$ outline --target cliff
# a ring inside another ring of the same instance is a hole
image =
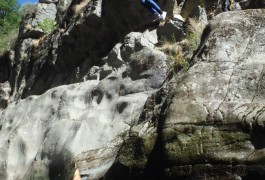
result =
[[[235,1],[234,11],[222,12],[220,1],[168,0],[159,0],[158,4],[168,13],[167,21],[161,26],[153,22],[153,16],[138,1],[124,0],[40,0],[36,7],[22,20],[18,39],[15,48],[0,56],[0,178],[9,180],[18,179],[72,179],[75,169],[79,168],[82,179],[225,179],[263,179],[265,175],[265,144],[264,137],[265,106],[264,35],[265,28],[264,13],[265,1]],[[184,22],[179,20],[177,14],[182,14]]]

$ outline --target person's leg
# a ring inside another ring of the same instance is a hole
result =
[[[225,12],[229,10],[228,8],[229,6],[229,0],[224,0],[223,5],[223,11],[225,11]]]
[[[152,9],[153,13],[155,10],[155,14],[156,13],[162,14],[162,11],[160,7],[152,0],[146,0],[147,7],[148,6]]]
[[[146,8],[152,12],[154,14],[156,14],[158,12],[156,11],[148,4],[147,0],[141,0],[141,4]]]
[[[233,0],[229,0],[229,11],[233,10],[232,9],[233,4]]]
[[[141,0],[141,4],[147,9],[153,13],[154,13],[152,8],[150,7],[152,6],[148,6],[146,0]]]
[[[160,14],[155,8],[151,7],[150,8],[153,14],[160,15]]]
[[[152,0],[141,0],[141,4],[151,11],[154,14],[161,20],[165,20],[166,19],[166,15],[167,13],[162,11],[158,5]]]

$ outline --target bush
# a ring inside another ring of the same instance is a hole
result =
[[[200,39],[203,31],[205,27],[206,26],[202,24],[198,21],[192,18],[189,18],[188,21],[188,34],[187,38],[189,47],[190,45],[190,50],[193,51],[197,49],[200,43]]]
[[[183,53],[182,47],[177,43],[174,43],[174,39],[170,40],[172,41],[164,40],[162,40],[161,45],[158,49],[162,51],[167,55],[170,62],[175,71],[178,71],[182,69],[187,70],[189,68],[189,64],[187,60],[184,58]]]
[[[14,41],[14,38],[17,36],[20,19],[20,17],[19,10],[20,6],[16,0],[0,0],[0,54],[4,52],[6,48],[7,49],[8,49],[12,43],[10,42],[11,40]]]
[[[39,28],[43,30],[43,32],[48,33],[48,34],[52,32],[55,28],[55,21],[51,19],[48,19],[48,18],[44,20],[37,25],[36,28]]]
[[[18,34],[18,29],[14,29],[5,36],[1,36],[0,34],[0,55],[2,55],[5,51],[9,49],[14,48],[17,38]]]

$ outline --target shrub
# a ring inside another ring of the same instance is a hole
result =
[[[11,31],[5,36],[1,36],[0,34],[0,40],[1,38],[0,45],[0,55],[2,55],[5,51],[14,47],[18,36],[18,29],[15,29]]]
[[[55,28],[55,21],[51,19],[48,19],[48,18],[44,20],[37,25],[36,28],[39,28],[43,30],[43,32],[48,33],[48,34],[52,32]]]
[[[182,47],[177,43],[174,43],[174,39],[171,40],[173,41],[163,40],[162,39],[161,45],[158,49],[162,51],[167,55],[170,62],[175,71],[179,71],[179,70],[183,69],[187,70],[189,68],[189,64],[187,60],[184,58],[183,53]]]
[[[203,31],[205,27],[206,26],[202,24],[198,21],[192,18],[189,18],[188,21],[188,31],[187,35],[188,45],[190,50],[193,51],[197,49],[200,43],[200,39]]]
[[[16,0],[0,0],[0,54],[2,54],[5,50],[9,48],[12,43],[10,42],[13,41],[17,35],[20,20],[20,16],[19,11],[20,6]]]

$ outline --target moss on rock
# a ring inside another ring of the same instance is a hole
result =
[[[128,139],[122,147],[120,151],[120,154],[118,158],[119,163],[131,169],[144,169],[148,160],[148,158],[155,144],[157,136],[156,134],[149,134],[146,136],[141,137],[137,136],[133,136]]]
[[[167,159],[170,163],[181,165],[185,165],[193,163],[197,163],[216,162],[238,161],[242,160],[247,157],[246,155],[252,152],[253,149],[249,146],[250,135],[240,130],[234,131],[234,129],[225,128],[221,126],[219,127],[208,126],[194,125],[179,125],[179,126],[164,128],[165,151]]]

